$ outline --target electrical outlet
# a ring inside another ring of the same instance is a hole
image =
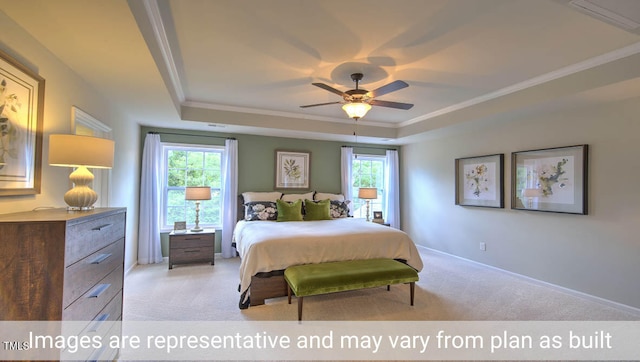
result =
[[[481,251],[486,251],[486,243],[484,242],[480,242],[479,247]]]

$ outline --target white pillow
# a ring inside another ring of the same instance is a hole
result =
[[[242,192],[244,203],[253,202],[263,201],[276,202],[276,200],[281,198],[282,194],[281,192]]]
[[[344,195],[340,194],[326,193],[316,193],[315,196],[315,200],[319,201],[328,199],[332,201],[345,201],[345,199]]]
[[[303,201],[306,199],[308,199],[312,200],[313,199],[314,191],[302,194],[286,194],[282,195],[281,200],[288,202],[294,202],[300,199]]]

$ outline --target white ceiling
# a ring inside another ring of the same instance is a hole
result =
[[[579,11],[564,0],[261,0],[94,0],[0,0],[0,8],[72,69],[141,124],[165,127],[326,139],[351,140],[355,130],[365,141],[396,144],[413,141],[443,128],[481,122],[490,117],[524,109],[544,110],[584,102],[608,102],[640,95],[640,28],[625,29]],[[365,73],[360,87],[371,90],[396,80],[405,80],[410,87],[379,97],[384,100],[416,104],[410,111],[375,106],[358,124],[348,119],[338,104],[302,109],[301,105],[340,101],[340,96],[310,85],[320,81],[340,90],[355,88],[349,74],[357,72]],[[617,5],[625,17],[640,19],[640,0],[575,0],[583,4]]]

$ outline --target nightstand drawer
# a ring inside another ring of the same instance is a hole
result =
[[[197,262],[211,262],[214,257],[214,248],[212,245],[207,247],[197,247],[174,249],[171,250],[171,263]]]
[[[214,239],[212,234],[196,235],[172,235],[170,249],[187,248],[212,246],[213,241]]]
[[[124,245],[124,238],[104,248],[99,250],[74,264],[67,267],[64,276],[64,285],[67,286],[64,290],[63,299],[63,304],[65,308],[107,275],[123,263]]]

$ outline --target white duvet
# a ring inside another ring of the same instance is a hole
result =
[[[234,232],[234,239],[241,258],[240,275],[242,293],[249,288],[252,276],[258,273],[284,269],[293,265],[349,260],[381,258],[402,259],[418,271],[422,270],[423,263],[415,244],[407,234],[399,230],[360,219],[343,218],[330,220],[286,222],[264,221],[239,221]]]

